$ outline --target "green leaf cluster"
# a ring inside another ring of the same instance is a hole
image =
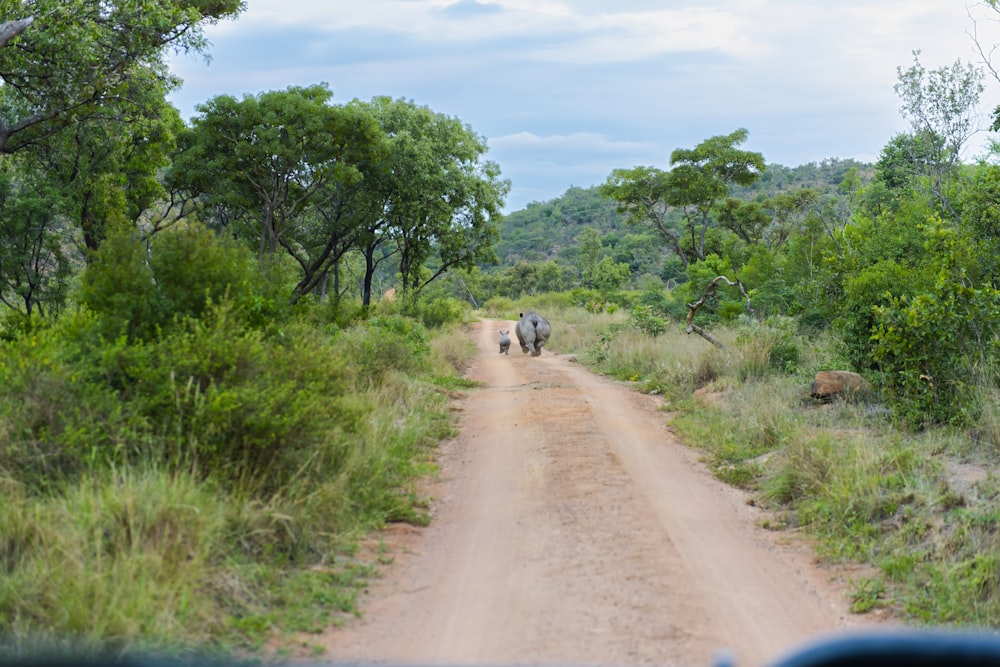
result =
[[[214,304],[229,300],[238,311],[260,308],[260,300],[265,298],[261,273],[243,247],[199,225],[179,224],[157,235],[147,244],[126,226],[113,229],[81,276],[80,301],[99,316],[106,337],[111,338],[124,334],[131,340],[151,340],[162,330],[188,318],[199,318]]]

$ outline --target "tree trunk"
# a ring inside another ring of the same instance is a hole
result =
[[[365,249],[365,273],[362,288],[362,304],[365,308],[371,304],[372,283],[375,268],[374,255],[375,246],[370,246]]]
[[[34,16],[22,19],[10,21],[0,24],[0,47],[4,47],[15,37],[25,30],[34,20]]]

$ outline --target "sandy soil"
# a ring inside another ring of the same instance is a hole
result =
[[[522,354],[515,341],[509,356],[498,354],[498,329],[514,329],[511,321],[484,321],[473,330],[479,353],[467,376],[483,384],[460,400],[460,437],[441,446],[439,478],[431,484],[433,521],[429,528],[395,527],[384,538],[397,549],[395,561],[363,600],[363,618],[327,632],[319,641],[328,651],[322,660],[429,664],[710,665],[716,657],[729,652],[740,666],[765,664],[811,639],[878,621],[849,614],[844,575],[815,564],[810,547],[797,536],[762,529],[760,511],[747,504],[745,495],[714,480],[699,461],[697,452],[679,442],[669,431],[658,400],[588,372],[568,358],[546,352],[538,359]]]

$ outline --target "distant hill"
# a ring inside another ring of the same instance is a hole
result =
[[[571,187],[561,197],[545,202],[532,202],[524,209],[510,213],[505,217],[502,225],[501,240],[497,247],[501,267],[511,265],[519,261],[537,262],[558,259],[560,252],[575,246],[578,234],[584,229],[590,227],[598,229],[603,236],[613,232],[623,233],[627,227],[624,217],[617,213],[615,203],[601,196],[597,187],[587,188]]]

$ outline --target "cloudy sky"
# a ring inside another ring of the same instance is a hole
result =
[[[195,106],[218,94],[242,95],[326,82],[339,103],[389,94],[459,119],[488,140],[489,154],[513,183],[506,211],[560,196],[568,187],[599,185],[614,168],[650,165],[667,169],[670,151],[745,127],[750,133],[744,148],[761,152],[767,162],[793,166],[835,157],[873,161],[892,135],[907,129],[894,88],[898,66],[910,67],[915,49],[928,70],[962,61],[981,65],[970,34],[975,33],[986,48],[1000,41],[1000,23],[973,0],[555,0],[250,0],[242,18],[209,28],[211,62],[192,56],[175,56],[171,67],[186,83],[171,99],[187,120],[196,114]],[[1000,101],[1000,83],[987,76],[982,109],[987,112]],[[982,133],[967,158],[975,158],[987,136]]]

